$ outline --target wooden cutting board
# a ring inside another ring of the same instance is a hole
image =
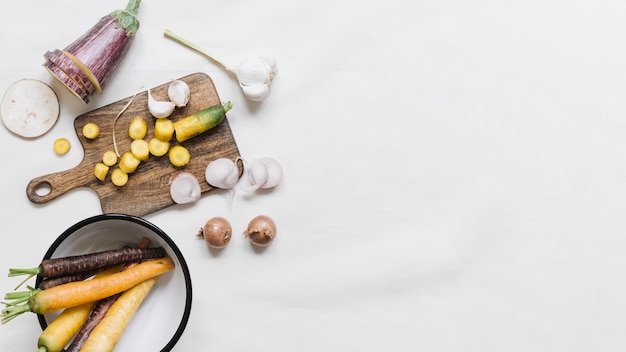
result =
[[[93,173],[95,164],[102,161],[103,152],[114,150],[113,139],[113,124],[116,117],[132,99],[132,103],[118,118],[115,124],[115,133],[119,154],[129,151],[132,140],[128,134],[129,124],[133,117],[142,116],[148,124],[148,133],[144,139],[147,141],[154,136],[154,120],[147,108],[147,90],[138,94],[133,98],[129,97],[78,116],[74,122],[75,129],[84,150],[84,158],[78,165],[71,169],[38,177],[31,180],[27,186],[26,192],[29,200],[37,204],[47,203],[73,189],[80,187],[88,187],[95,191],[99,197],[103,213],[120,213],[141,216],[163,209],[174,204],[169,192],[170,181],[179,172],[191,172],[199,180],[203,194],[213,189],[205,180],[205,169],[210,161],[222,157],[234,160],[240,156],[238,148],[227,119],[219,126],[179,144],[173,137],[171,145],[181,144],[189,150],[191,157],[190,163],[183,167],[175,167],[171,165],[167,156],[157,157],[151,155],[147,161],[141,162],[136,171],[129,175],[128,183],[121,187],[113,185],[110,179],[111,168],[105,181],[98,180]],[[190,86],[191,98],[186,107],[176,108],[170,119],[176,121],[208,107],[222,103],[209,76],[202,73],[195,73],[178,79],[186,82]],[[82,132],[83,125],[90,122],[96,123],[100,128],[100,136],[93,140],[86,139]],[[169,82],[150,89],[155,100],[168,100],[167,91]],[[239,161],[238,165],[241,176],[242,166]]]

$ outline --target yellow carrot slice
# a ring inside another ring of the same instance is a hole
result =
[[[113,184],[119,187],[124,186],[128,181],[128,174],[120,169],[116,168],[112,171],[111,176],[111,180]]]
[[[95,167],[94,168],[94,176],[101,181],[105,180],[108,173],[110,167],[103,163],[97,163]]]
[[[121,294],[115,303],[111,306],[102,320],[94,329],[89,336],[82,347],[81,352],[112,352],[120,339],[125,329],[143,301],[157,281],[158,277],[154,277],[135,286]]]
[[[60,155],[64,155],[65,154],[70,150],[71,146],[70,141],[65,138],[59,138],[55,140],[53,144],[53,148],[56,154]]]

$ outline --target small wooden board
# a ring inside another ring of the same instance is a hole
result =
[[[194,174],[200,183],[203,194],[213,189],[205,180],[205,169],[210,161],[223,157],[235,160],[240,156],[239,151],[227,119],[218,126],[200,135],[179,144],[173,137],[171,145],[181,144],[187,148],[192,156],[189,164],[181,168],[172,166],[167,156],[156,157],[151,155],[147,161],[141,162],[136,171],[129,175],[128,183],[123,187],[114,186],[110,180],[110,173],[116,166],[111,167],[106,180],[101,182],[93,174],[95,164],[101,162],[104,151],[113,150],[113,125],[115,118],[133,98],[128,97],[121,100],[78,116],[74,122],[75,130],[84,149],[84,159],[75,167],[68,170],[38,177],[30,181],[26,190],[27,196],[30,201],[37,204],[47,203],[73,189],[80,187],[88,187],[94,190],[99,196],[103,213],[120,213],[141,216],[163,209],[174,204],[169,192],[169,187],[172,177],[181,172],[188,172]],[[195,73],[178,79],[187,82],[191,91],[191,98],[186,107],[176,108],[170,119],[176,121],[211,106],[222,103],[209,76],[202,73]],[[120,155],[130,150],[131,139],[128,134],[128,128],[131,120],[136,116],[143,116],[148,126],[147,141],[154,136],[154,119],[148,111],[147,90],[136,95],[129,106],[115,123],[115,135]],[[89,122],[96,123],[100,128],[100,136],[92,141],[82,135],[82,127]],[[150,89],[153,97],[158,100],[168,100],[167,93],[169,82]],[[42,189],[49,190],[48,194],[40,195]],[[238,163],[240,174],[242,173],[242,164]]]

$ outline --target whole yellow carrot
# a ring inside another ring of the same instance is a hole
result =
[[[110,352],[114,350],[128,324],[143,301],[157,281],[158,277],[154,277],[137,285],[121,294],[109,309],[104,317],[91,333],[81,349],[81,352]]]
[[[8,306],[2,312],[2,324],[25,312],[32,312],[40,314],[44,314],[62,309],[76,306],[102,299],[127,290],[140,283],[150,278],[158,276],[173,269],[175,263],[168,257],[146,261],[131,268],[105,277],[84,281],[67,283],[44,290],[33,289],[29,291],[10,293],[6,295],[4,299],[13,299],[15,302],[3,303]]]
[[[56,319],[52,321],[40,335],[38,341],[38,352],[61,352],[64,348],[78,331],[87,319],[95,303],[95,302],[89,303],[74,307],[69,308],[63,311]]]

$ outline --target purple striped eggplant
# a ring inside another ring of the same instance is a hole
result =
[[[103,88],[110,78],[127,52],[139,27],[139,22],[137,18],[137,14],[141,0],[130,0],[125,9],[117,10],[101,18],[97,23],[81,36],[62,50],[55,49],[44,54],[45,61],[43,66],[56,78],[60,81],[75,95],[85,103],[89,103],[89,98],[94,92],[101,93]]]

